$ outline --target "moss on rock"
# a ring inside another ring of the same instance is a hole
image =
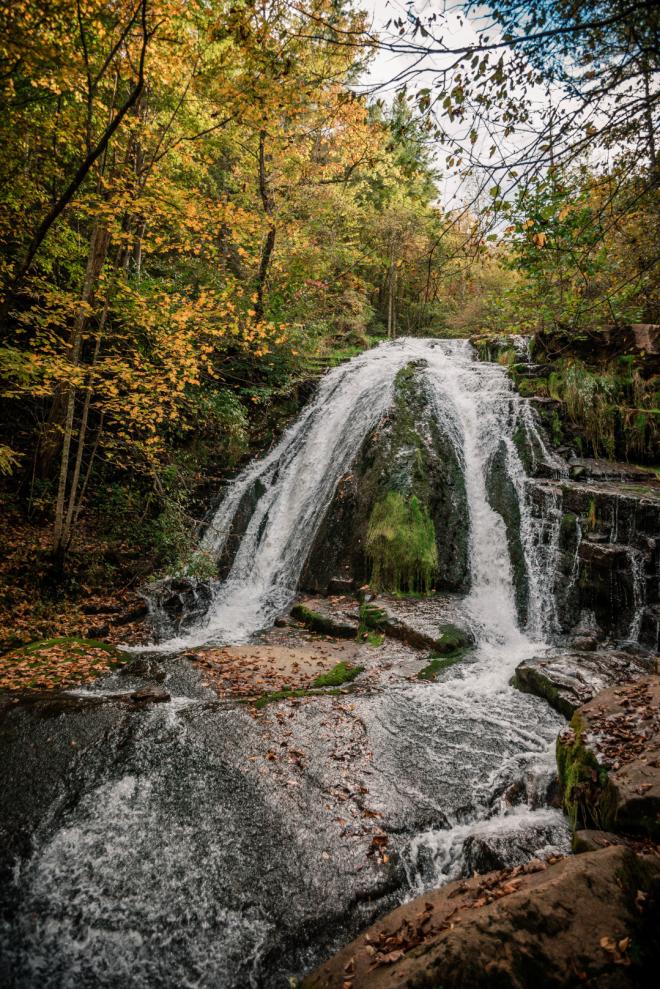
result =
[[[614,829],[617,805],[616,793],[610,785],[607,770],[601,766],[584,741],[585,727],[578,710],[573,716],[569,728],[560,734],[557,741],[556,758],[564,808],[569,818],[573,830],[592,827],[606,831]]]
[[[408,498],[396,491],[390,491],[374,505],[367,530],[366,551],[372,567],[371,584],[376,590],[398,591],[403,590],[428,592],[438,568],[438,555],[434,524],[425,507],[415,495]]]

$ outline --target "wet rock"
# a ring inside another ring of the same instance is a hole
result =
[[[529,658],[520,663],[516,669],[514,683],[519,689],[543,698],[553,707],[567,718],[571,718],[576,709],[589,701],[602,690],[615,685],[624,684],[646,675],[653,670],[654,661],[647,653],[633,656],[621,651],[589,651],[572,652],[553,656],[545,656]]]
[[[292,608],[290,613],[293,618],[303,623],[310,631],[338,638],[355,639],[358,633],[359,625],[357,618],[353,618],[343,613],[335,613],[329,608],[323,608],[323,611],[319,610],[316,601],[313,608],[304,603],[297,604]]]
[[[575,828],[591,828],[645,834],[657,841],[660,836],[660,677],[652,675],[622,687],[612,687],[600,693],[576,711],[569,727],[560,734],[557,745],[557,761],[565,808]]]
[[[165,679],[166,672],[160,661],[156,657],[147,655],[139,655],[123,667],[120,671],[121,676],[130,676],[153,680],[160,682]]]
[[[327,592],[331,595],[353,595],[355,587],[353,579],[334,577],[329,582]]]
[[[178,577],[176,578],[164,578],[149,584],[143,591],[156,631],[161,638],[173,635],[186,628],[207,611],[213,597],[211,582],[189,577]]]
[[[590,613],[593,620],[588,635],[607,636],[622,640],[632,637],[652,648],[658,648],[660,613],[658,609],[658,575],[660,571],[660,487],[655,480],[643,483],[602,481],[585,483],[564,480],[558,483],[535,482],[529,487],[535,513],[543,514],[549,498],[554,498],[561,507],[562,516],[558,536],[555,597],[559,622],[563,631],[580,635],[576,627],[582,614]]]
[[[289,626],[289,621],[285,618],[281,617],[276,619],[274,623],[274,627],[279,628],[285,628]]]
[[[653,984],[659,955],[655,929],[660,918],[660,858],[656,855],[639,856],[624,847],[612,847],[574,857],[568,857],[547,867],[539,862],[450,884],[407,903],[380,920],[303,981],[301,989],[438,989],[494,989],[530,989],[568,989],[582,984],[605,989],[639,989]]]
[[[168,691],[161,687],[154,685],[149,685],[125,695],[121,695],[120,699],[125,700],[142,705],[152,703],[159,703],[168,702],[172,699]]]
[[[360,612],[361,619],[366,627],[398,640],[418,649],[428,649],[441,656],[455,655],[471,647],[475,642],[472,634],[454,624],[445,622],[432,628],[425,628],[413,623],[410,619],[394,612],[383,599],[377,598],[363,605]]]
[[[513,827],[511,831],[490,834],[477,832],[466,840],[463,851],[464,861],[463,875],[470,876],[506,868],[528,861],[538,854],[538,850],[544,846],[553,846],[556,838],[555,829],[551,826],[531,825],[527,828]]]
[[[596,650],[599,645],[599,639],[595,636],[575,636],[571,642],[571,648],[579,652],[590,652]]]
[[[597,481],[603,481],[626,482],[644,484],[655,484],[655,475],[653,471],[630,464],[596,458],[572,458],[570,465],[570,475],[572,479],[585,479]]]
[[[513,572],[517,611],[522,623],[527,619],[528,597],[525,558],[521,538],[521,520],[518,496],[507,469],[506,447],[503,441],[490,462],[486,479],[487,494],[490,505],[502,518],[505,524],[510,558]]]
[[[572,849],[574,854],[581,854],[587,852],[597,851],[607,847],[624,844],[626,843],[625,839],[621,836],[614,833],[591,829],[582,829],[575,832],[573,838]]]

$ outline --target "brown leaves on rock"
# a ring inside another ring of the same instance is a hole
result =
[[[593,706],[590,712],[590,741],[598,755],[599,760],[609,768],[619,769],[646,751],[649,741],[660,734],[660,713],[654,705],[647,682],[642,681],[614,692],[618,701],[619,711],[606,711],[603,707]],[[640,792],[644,792],[644,784],[639,784],[642,788]]]
[[[109,646],[91,641],[61,638],[33,644],[0,657],[0,688],[12,690],[33,689],[53,689],[75,686],[107,673],[126,658]]]

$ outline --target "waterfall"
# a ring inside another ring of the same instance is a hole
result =
[[[260,629],[269,625],[290,603],[317,530],[342,475],[348,470],[364,439],[392,402],[396,374],[406,364],[419,361],[434,403],[435,414],[451,436],[464,469],[469,510],[472,584],[468,609],[500,642],[519,640],[512,577],[504,520],[489,504],[486,487],[487,467],[502,441],[506,444],[507,468],[518,496],[530,602],[529,632],[537,639],[554,627],[553,577],[558,531],[557,510],[550,521],[533,517],[526,489],[528,479],[516,447],[515,432],[521,426],[548,462],[553,462],[534,421],[528,402],[518,397],[502,367],[477,361],[469,341],[404,338],[380,345],[326,374],[315,397],[269,455],[249,466],[230,487],[203,539],[202,548],[219,558],[242,498],[255,491],[256,504],[226,579],[216,584],[209,609],[193,628],[159,646],[170,651],[211,642],[246,641]]]
[[[551,502],[533,512],[530,484],[517,444],[534,419],[527,402],[517,396],[501,366],[477,362],[469,342],[405,339],[383,345],[326,374],[314,399],[268,455],[251,465],[232,483],[204,538],[204,549],[219,556],[237,513],[245,527],[227,579],[214,585],[207,613],[186,634],[159,646],[165,653],[201,643],[246,641],[289,606],[320,524],[340,480],[394,399],[397,371],[414,360],[433,414],[452,443],[464,473],[469,518],[471,583],[467,598],[450,602],[478,641],[468,657],[433,683],[387,672],[378,689],[356,690],[351,697],[309,697],[284,709],[273,704],[256,719],[241,703],[217,703],[191,664],[160,656],[172,702],[139,712],[107,703],[34,727],[32,708],[17,709],[11,740],[36,792],[54,793],[47,815],[41,811],[29,851],[12,872],[9,912],[0,889],[0,953],[17,989],[73,989],[77,986],[269,989],[310,968],[393,901],[459,876],[489,869],[493,860],[511,864],[571,847],[562,811],[546,806],[557,732],[565,721],[542,700],[509,685],[517,662],[544,649],[539,641],[552,626],[555,522]],[[529,599],[527,628],[519,627],[507,524],[489,499],[489,474],[501,453],[518,508]],[[370,855],[371,826],[387,835],[393,854],[389,866]],[[443,620],[440,596],[406,604],[425,609],[430,622]],[[127,689],[124,672],[89,686],[89,692]],[[86,760],[63,772],[72,745],[79,741]]]

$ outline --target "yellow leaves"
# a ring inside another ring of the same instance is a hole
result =
[[[558,220],[561,221],[565,220],[571,212],[571,206],[564,206],[558,214]]]
[[[546,245],[547,238],[546,234],[542,232],[537,232],[539,233],[534,234],[533,239],[534,242],[537,247],[542,248]]]
[[[523,228],[524,230],[528,230],[534,227],[534,220],[530,219],[527,219],[523,224]]]

